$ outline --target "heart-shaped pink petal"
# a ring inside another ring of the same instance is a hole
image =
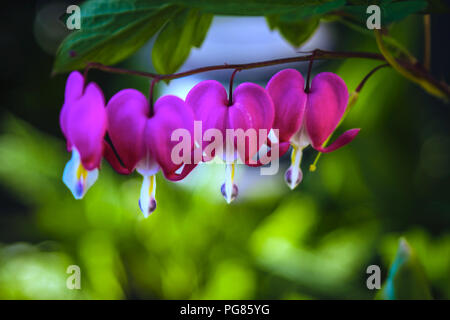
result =
[[[158,99],[154,106],[154,116],[149,120],[144,133],[146,148],[151,151],[161,168],[166,178],[173,181],[181,180],[195,168],[194,157],[194,114],[190,106],[181,99],[172,95],[167,95]],[[187,134],[183,137],[190,140],[181,141],[186,144],[187,157],[189,157],[189,163],[178,163],[174,161],[172,153],[176,145],[182,142],[172,138],[176,129],[182,130]],[[184,165],[180,173],[176,172]]]
[[[279,130],[279,141],[284,142],[289,141],[292,136],[297,132],[298,132],[302,124],[306,104],[307,96],[304,90],[304,80],[300,72],[294,69],[286,69],[277,73],[271,78],[266,87],[268,92],[272,99],[275,110],[275,114],[273,128]]]
[[[191,89],[185,101],[191,106],[194,111],[196,120],[202,121],[202,134],[209,129],[216,129],[220,131],[222,135],[222,155],[224,156],[226,152],[226,144],[234,142],[233,152],[238,151],[241,157],[246,163],[252,158],[259,148],[267,139],[267,135],[272,126],[274,115],[273,104],[270,97],[264,88],[252,83],[243,83],[236,88],[233,93],[233,100],[230,106],[225,88],[219,82],[211,80],[201,82]],[[232,139],[227,143],[227,129],[234,130],[232,134],[236,134],[238,129],[242,129],[244,134],[248,129],[253,129],[255,135],[245,137],[246,141],[245,146],[241,151],[237,150],[237,139]],[[266,135],[261,137],[259,135],[259,129],[266,129]],[[211,142],[203,141],[203,149]]]
[[[142,159],[144,151],[144,131],[149,118],[149,105],[145,96],[140,92],[134,89],[126,89],[120,91],[111,98],[107,105],[106,109],[108,117],[108,133],[113,145],[124,165],[130,173],[134,170],[138,162]]]
[[[205,132],[210,129],[217,129],[222,133],[223,137],[221,142],[222,146],[225,146],[226,140],[225,131],[226,133],[228,118],[228,99],[226,90],[220,82],[213,80],[206,80],[199,83],[191,89],[186,98],[186,102],[192,109],[196,120],[201,121],[201,137],[197,137],[195,138],[202,141],[202,149],[204,150],[210,143],[214,142],[214,138],[211,138],[212,142],[207,140],[211,137],[205,137]],[[203,158],[203,161],[210,161],[215,155],[214,151],[210,158],[209,154]]]
[[[69,110],[71,107],[73,101],[79,99],[82,95],[84,84],[84,79],[80,72],[76,71],[70,72],[70,74],[66,82],[65,95],[65,99],[60,115],[60,126],[63,133],[66,138],[67,142],[67,147],[68,151],[71,151],[72,145],[71,141],[69,139],[67,131],[67,126]]]
[[[245,136],[245,149],[237,144],[237,139],[235,139],[235,145],[239,154],[241,159],[246,163],[252,163],[252,159],[262,145],[267,142],[267,137],[272,127],[274,119],[274,108],[272,100],[265,89],[253,83],[243,83],[237,87],[233,93],[233,103],[229,109],[229,127],[234,130],[241,129],[245,131],[250,130],[255,130],[255,135],[250,134]]]
[[[64,125],[63,125],[67,139],[71,146],[75,146],[80,154],[81,161],[85,169],[90,170],[100,167],[103,149],[103,140],[106,130],[106,116],[104,98],[101,89],[94,83],[90,83],[79,98],[76,98],[76,95],[66,94],[71,97],[65,103],[67,109],[62,116]],[[77,91],[79,86],[75,85]]]
[[[336,74],[328,72],[324,72],[315,76],[312,81],[306,104],[305,119],[306,129],[312,145],[316,149],[320,149],[323,144],[334,131],[341,119],[345,111],[349,97],[347,88],[344,81]]]

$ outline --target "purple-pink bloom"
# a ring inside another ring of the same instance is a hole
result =
[[[193,162],[187,163],[174,163],[171,157],[171,153],[178,141],[172,141],[172,133],[178,129],[186,129],[193,138],[194,115],[191,108],[181,99],[175,96],[169,95],[161,97],[155,102],[153,114],[151,114],[149,103],[146,97],[140,92],[134,89],[126,89],[120,91],[111,98],[106,107],[108,118],[108,133],[112,143],[123,165],[122,166],[109,145],[105,149],[105,157],[119,173],[128,174],[136,170],[144,177],[139,203],[142,211],[146,217],[156,209],[156,202],[155,197],[156,183],[155,174],[161,169],[167,179],[174,181],[180,180],[187,176],[196,166]],[[194,142],[192,138],[191,148],[194,149]]]
[[[60,125],[63,133],[67,141],[67,149],[72,152],[72,157],[66,166],[63,175],[63,181],[72,192],[76,199],[81,199],[96,180],[98,176],[98,169],[100,166],[103,150],[103,140],[106,130],[106,116],[104,98],[101,89],[94,83],[90,83],[84,88],[84,78],[78,71],[74,71],[69,76],[66,83],[65,96],[65,100],[60,115]]]
[[[275,111],[274,129],[279,129],[279,141],[281,150],[286,151],[289,144],[293,147],[290,167],[285,175],[286,181],[291,189],[295,188],[302,180],[302,174],[300,167],[303,149],[311,144],[314,149],[324,153],[331,152],[351,142],[356,136],[360,129],[352,129],[345,132],[328,146],[324,148],[324,143],[328,140],[338,125],[346,109],[349,95],[345,83],[338,75],[328,72],[320,73],[313,78],[309,90],[305,93],[305,82],[301,74],[296,69],[286,69],[279,72],[272,77],[267,85],[267,89],[274,103]]]
[[[191,89],[186,98],[186,102],[191,106],[195,114],[195,119],[202,122],[202,138],[209,129],[216,129],[220,131],[222,150],[218,150],[220,154],[213,153],[212,156],[221,156],[226,163],[226,179],[220,190],[228,203],[236,198],[238,190],[234,182],[235,163],[238,157],[246,164],[250,164],[253,158],[263,144],[267,142],[267,136],[272,127],[274,116],[274,109],[272,101],[264,88],[252,83],[244,83],[240,85],[233,91],[231,104],[228,97],[226,90],[222,84],[213,80],[207,80],[201,82]],[[237,137],[229,138],[226,131],[231,131],[236,134],[249,132],[253,130],[257,133],[256,136],[244,135],[245,143],[243,148],[238,147]],[[202,139],[203,145],[201,146],[203,150],[216,141],[206,142]],[[266,134],[260,135],[261,130],[265,130]],[[205,158],[206,162],[212,158]]]

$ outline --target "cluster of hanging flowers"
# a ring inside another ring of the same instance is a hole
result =
[[[226,169],[226,179],[220,190],[228,204],[238,195],[238,187],[233,183],[236,159],[250,166],[259,166],[266,164],[259,160],[254,161],[263,145],[270,147],[276,144],[279,149],[277,157],[283,156],[292,145],[291,165],[285,175],[285,180],[292,190],[303,180],[300,165],[303,149],[309,145],[320,152],[331,152],[351,142],[358,133],[359,129],[348,130],[329,145],[325,145],[340,122],[347,107],[349,95],[345,82],[336,74],[326,72],[316,75],[309,86],[297,70],[285,69],[274,75],[265,88],[253,83],[242,83],[228,96],[222,84],[213,80],[202,81],[191,89],[185,100],[172,95],[167,95],[160,98],[151,106],[147,98],[140,92],[134,89],[124,89],[115,94],[106,105],[102,90],[94,83],[85,84],[85,79],[77,70],[70,74],[66,84],[65,99],[60,116],[60,125],[67,142],[67,150],[73,153],[63,172],[63,181],[77,199],[81,199],[97,179],[101,161],[103,156],[119,174],[130,174],[135,170],[143,176],[139,202],[140,209],[146,217],[156,209],[155,191],[156,187],[155,174],[161,170],[167,180],[176,181],[184,179],[199,163],[193,159],[199,157],[202,162],[211,161],[215,156],[224,158]],[[211,129],[221,132],[221,141],[191,139],[188,146],[190,152],[183,162],[173,160],[173,151],[177,144],[173,137],[174,131],[182,129],[194,137],[194,126],[197,121],[201,123],[201,137]],[[231,141],[226,134],[227,130],[250,130],[261,132],[253,141],[247,141],[244,149],[234,148],[236,140]],[[205,152],[218,142],[227,147],[225,152]],[[106,133],[109,137],[110,143],[105,140]]]

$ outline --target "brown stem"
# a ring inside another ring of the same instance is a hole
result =
[[[275,65],[283,64],[306,61],[310,61],[313,56],[315,60],[330,59],[360,58],[380,60],[384,60],[383,56],[377,53],[363,52],[335,52],[316,49],[313,54],[309,55],[262,61],[245,64],[228,64],[209,66],[194,69],[183,72],[170,74],[159,74],[114,67],[104,65],[100,63],[92,62],[86,64],[85,75],[88,69],[97,69],[112,73],[133,75],[151,78],[158,78],[161,80],[170,80],[184,77],[200,73],[218,70],[235,69],[244,70],[265,67]]]
[[[154,101],[153,103],[154,97],[153,99],[154,93],[154,88],[156,84],[160,79],[156,77],[151,81],[149,93],[149,100],[150,112],[150,116],[151,118],[154,114],[154,106],[153,108]]]
[[[112,73],[134,75],[161,80],[170,80],[184,77],[200,73],[218,70],[234,69],[245,70],[283,64],[306,61],[310,61],[313,57],[316,60],[342,59],[353,58],[359,58],[386,61],[385,57],[381,54],[369,52],[338,52],[315,49],[312,54],[308,55],[262,61],[245,64],[228,64],[208,66],[177,73],[169,74],[159,74],[113,67],[104,65],[100,63],[92,62],[88,63],[85,70],[85,77],[87,77],[87,73],[89,69],[97,69]],[[437,80],[419,65],[415,65],[405,60],[397,60],[398,64],[402,65],[406,69],[419,76],[443,92],[448,97],[450,97],[450,87],[445,83]]]
[[[307,93],[309,93],[310,89],[310,78],[312,70],[312,67],[316,53],[317,50],[314,50],[311,55],[311,57],[308,68],[306,84],[305,91]]]
[[[233,103],[232,99],[233,85],[234,78],[236,74],[236,73],[240,71],[240,69],[235,69],[231,76],[229,86],[229,93],[228,106],[231,106]]]
[[[372,76],[375,72],[384,67],[391,66],[387,63],[378,66],[371,70],[363,79],[355,90],[355,92],[359,93],[368,79]]]

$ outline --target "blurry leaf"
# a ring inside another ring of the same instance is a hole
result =
[[[310,18],[305,20],[294,22],[286,22],[280,21],[279,16],[267,16],[266,18],[269,26],[272,30],[274,29],[278,29],[283,37],[293,46],[298,47],[308,40],[313,34],[319,25],[320,18]]]
[[[164,74],[173,73],[179,69],[189,55],[192,46],[200,47],[207,33],[213,17],[211,14],[202,14],[197,10],[190,10],[186,9],[180,12],[163,27],[157,38],[152,51],[152,59],[155,69],[160,73]]]
[[[55,182],[60,183],[60,177],[62,172],[65,159],[64,147],[62,141],[40,132],[26,123],[12,116],[8,115],[2,121],[2,127],[7,133],[0,135],[0,176],[2,184],[15,194],[18,198],[23,199],[24,203],[29,203],[45,201],[46,197],[55,193]]]
[[[392,300],[407,300],[428,299],[432,299],[429,286],[423,268],[414,251],[405,239],[401,238],[395,259],[389,271],[388,278],[380,295],[378,298]]]
[[[81,7],[81,29],[74,32],[67,37],[59,47],[53,69],[53,73],[68,71],[85,67],[85,63],[93,61],[105,64],[114,64],[124,59],[133,53],[143,45],[178,11],[177,7],[168,4],[163,1],[152,1],[136,0],[124,1],[114,0],[110,1],[100,0],[92,0],[84,3]]]

